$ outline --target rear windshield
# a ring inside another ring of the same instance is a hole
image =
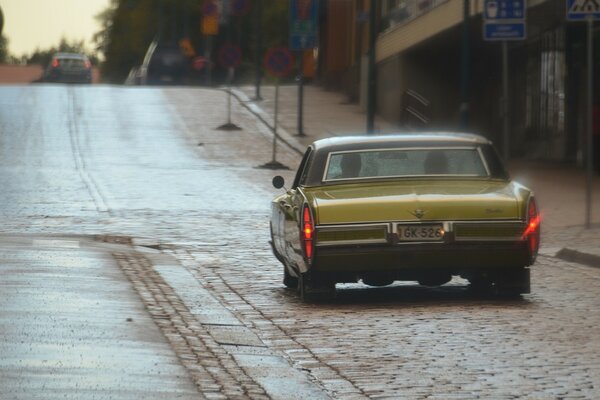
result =
[[[84,59],[78,58],[59,58],[60,65],[67,68],[83,68],[85,64]]]
[[[394,149],[334,152],[329,154],[323,181],[332,181],[354,179],[362,179],[396,177],[431,176],[489,177],[489,172],[478,148],[470,147],[449,147],[445,148],[404,148]]]

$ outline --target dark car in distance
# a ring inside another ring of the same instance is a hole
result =
[[[160,85],[181,84],[184,80],[188,71],[188,61],[177,43],[161,42],[155,39],[150,45],[147,51],[142,64],[136,74],[140,77],[135,80],[141,84]]]
[[[92,64],[88,57],[82,54],[74,53],[55,53],[52,58],[44,73],[43,80],[47,82],[76,83],[92,83]]]

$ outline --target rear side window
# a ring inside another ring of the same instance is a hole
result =
[[[306,151],[303,157],[300,165],[297,171],[292,188],[295,188],[305,183],[309,170],[310,165],[312,161],[314,151],[310,146]]]

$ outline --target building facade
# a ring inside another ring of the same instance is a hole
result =
[[[509,78],[508,112],[509,118],[510,156],[581,163],[585,141],[586,121],[586,23],[566,21],[566,0],[529,0],[527,4],[525,40],[508,42]],[[378,32],[376,48],[377,70],[377,112],[386,119],[398,123],[401,129],[433,129],[458,130],[460,125],[461,85],[463,39],[462,35],[465,0],[378,0],[377,4]],[[320,62],[322,82],[345,89],[351,99],[364,103],[366,96],[366,55],[368,51],[368,20],[369,0],[330,0],[324,5],[326,16],[322,22],[322,41],[327,58]],[[502,124],[503,112],[502,89],[502,55],[500,42],[490,42],[483,39],[483,0],[471,0],[468,4],[468,53],[467,74],[468,130],[486,136],[502,147]],[[594,31],[595,55],[594,72],[599,71],[600,35]],[[600,103],[600,76],[594,83],[594,104]]]

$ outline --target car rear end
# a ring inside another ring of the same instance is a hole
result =
[[[92,83],[92,65],[89,59],[85,55],[71,54],[56,54],[53,57],[46,71],[45,80],[50,82],[73,83]]]
[[[521,201],[510,184],[497,182],[490,184],[472,182],[466,186],[457,182],[435,182],[414,184],[406,182],[403,186],[382,184],[354,187],[347,185],[325,191],[307,191],[315,210],[315,267],[323,271],[338,272],[385,271],[444,267],[456,275],[463,269],[487,267],[526,266],[533,262],[539,239],[534,239],[534,247],[529,245],[531,234],[539,232],[536,226],[529,234],[527,216],[520,208]],[[462,188],[465,194],[452,193],[451,186]],[[538,221],[537,210],[531,220]]]
[[[328,157],[321,185],[303,188],[311,212],[313,231],[310,242],[311,256],[307,261],[313,274],[318,274],[336,282],[353,282],[360,279],[369,284],[388,284],[395,280],[416,280],[423,284],[439,285],[449,281],[452,276],[459,275],[471,281],[483,280],[499,282],[507,277],[518,285],[518,293],[527,293],[529,289],[529,266],[534,262],[539,244],[540,217],[532,192],[523,186],[509,181],[504,173],[495,173],[479,146],[421,146],[397,149],[347,150],[331,153]],[[361,153],[362,167],[352,176],[345,175],[335,157],[351,154],[354,158]],[[447,158],[443,170],[427,170],[425,159],[435,152],[444,152]]]

